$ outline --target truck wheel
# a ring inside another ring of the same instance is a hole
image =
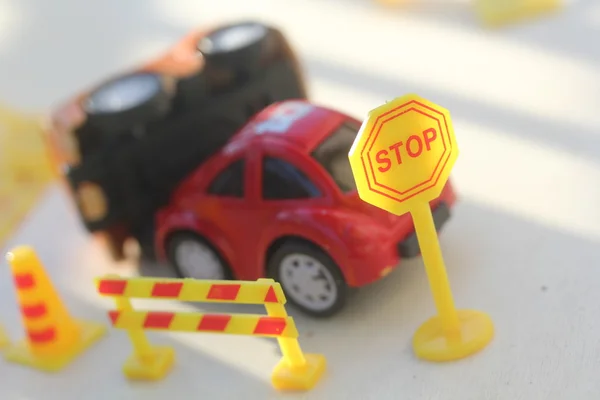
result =
[[[222,280],[231,279],[230,270],[218,252],[204,239],[197,235],[190,233],[178,233],[168,240],[167,249],[167,253],[168,259],[178,276],[184,278],[190,278],[206,280]]]
[[[154,223],[149,223],[140,228],[136,230],[134,236],[138,244],[140,251],[140,259],[147,261],[153,262],[157,259],[155,250],[154,241]]]
[[[128,130],[134,127],[162,117],[168,112],[172,95],[172,84],[166,79],[158,75],[149,73],[135,73],[119,77],[102,85],[90,93],[83,101],[83,107],[88,117],[87,123],[92,127],[97,129],[104,133],[117,133]]]
[[[207,61],[207,65],[229,69],[232,68],[239,71],[253,72],[259,70],[263,46],[268,37],[270,30],[267,26],[256,22],[243,22],[223,27],[209,33],[200,40],[197,45],[198,50],[203,54]]]
[[[329,256],[315,246],[297,241],[290,241],[283,244],[268,261],[268,274],[281,284],[288,301],[305,313],[317,317],[329,317],[341,310],[345,304],[348,292],[348,287],[338,267]]]

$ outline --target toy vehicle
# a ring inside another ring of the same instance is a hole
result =
[[[342,113],[300,101],[287,101],[272,105],[255,116],[222,148],[203,163],[178,186],[169,205],[157,212],[155,244],[160,257],[169,261],[179,276],[203,279],[229,279],[254,280],[266,275],[272,277],[282,285],[288,300],[306,313],[316,316],[329,316],[341,309],[346,299],[348,288],[364,286],[385,276],[398,264],[400,258],[419,255],[419,247],[410,215],[396,216],[365,203],[358,197],[348,157],[348,153],[360,127],[360,122]],[[455,197],[451,184],[447,184],[441,196],[431,203],[436,224],[439,230],[448,220]]]
[[[83,222],[88,230],[105,237],[115,259],[124,258],[123,247],[126,240],[132,237],[138,240],[144,256],[153,258],[154,212],[166,204],[175,186],[204,160],[225,144],[229,139],[249,118],[269,104],[282,100],[306,97],[305,87],[296,57],[284,36],[276,29],[257,22],[242,22],[205,31],[195,31],[184,38],[163,56],[137,70],[106,82],[76,97],[54,113],[51,120],[50,134],[57,157],[66,167],[65,175],[74,194]]]

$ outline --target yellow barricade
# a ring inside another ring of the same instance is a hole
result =
[[[107,276],[96,281],[99,295],[115,297],[117,309],[108,313],[114,327],[127,331],[134,350],[133,354],[126,362],[123,369],[126,376],[131,379],[160,380],[167,374],[173,365],[175,356],[173,348],[167,347],[156,347],[150,344],[143,330],[154,330],[188,332],[202,332],[270,337],[277,338],[283,357],[273,371],[272,382],[274,387],[281,390],[309,390],[318,382],[326,367],[326,358],[319,354],[303,354],[298,342],[298,332],[292,317],[288,316],[284,306],[286,300],[280,285],[271,279],[260,279],[256,281],[215,281],[190,279],[140,278],[123,278],[116,276]],[[189,312],[139,311],[132,309],[131,298],[176,300],[190,302],[201,302],[251,304],[261,304],[265,306],[268,315],[240,314],[209,314]]]

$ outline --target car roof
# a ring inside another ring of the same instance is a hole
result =
[[[303,100],[289,100],[276,103],[266,108],[257,114],[234,136],[226,147],[237,147],[250,141],[261,140],[279,140],[291,143],[304,151],[309,152],[338,126],[349,117],[337,111],[313,104]]]

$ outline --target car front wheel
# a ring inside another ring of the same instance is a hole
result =
[[[280,283],[288,301],[305,313],[317,317],[329,317],[341,310],[345,304],[348,290],[346,283],[338,267],[331,258],[316,246],[297,241],[291,241],[282,245],[271,257],[268,265],[270,276]]]

